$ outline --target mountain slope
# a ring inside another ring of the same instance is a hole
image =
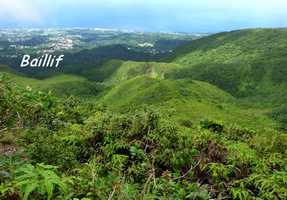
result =
[[[197,121],[205,117],[255,127],[274,127],[274,122],[266,115],[287,100],[287,58],[287,30],[281,29],[256,29],[254,30],[242,30],[216,34],[194,41],[190,44],[178,48],[174,56],[167,58],[168,63],[160,62],[144,62],[113,60],[108,60],[98,66],[79,66],[84,57],[91,57],[87,62],[95,59],[89,50],[88,55],[83,54],[77,62],[68,61],[78,66],[71,71],[80,69],[79,76],[66,75],[40,81],[30,80],[22,82],[37,85],[44,89],[51,88],[60,94],[75,94],[81,97],[87,95],[94,96],[93,100],[118,110],[123,110],[132,106],[138,107],[144,104],[154,105],[166,110],[174,110],[177,119],[189,119]],[[247,100],[236,97],[247,97]],[[20,77],[14,79],[21,82]]]
[[[54,54],[64,54],[64,59],[59,68],[48,68],[40,70],[35,70],[32,68],[19,68],[22,57],[21,55],[11,58],[0,59],[0,64],[4,64],[8,65],[15,70],[21,72],[34,78],[45,78],[50,77],[57,73],[67,73],[75,75],[80,75],[90,79],[92,78],[87,71],[94,69],[101,66],[106,62],[113,59],[140,61],[154,61],[160,59],[170,54],[168,52],[162,53],[158,52],[158,53],[145,52],[140,49],[132,48],[122,45],[110,45],[106,46],[102,46],[95,48],[90,49],[86,49],[76,52],[66,52],[64,51],[54,52]],[[31,57],[36,57],[40,55],[31,55]]]
[[[174,63],[152,62],[127,61],[117,60],[109,60],[99,67],[94,68],[86,71],[85,73],[91,80],[95,80],[100,82],[104,82],[109,85],[118,84],[122,82],[138,76],[144,75],[155,78],[159,78],[164,79],[167,72],[173,70],[171,69],[176,69],[180,68],[180,65]]]
[[[36,79],[24,76],[23,74],[16,73],[2,68],[0,71],[0,75],[7,76],[10,81],[15,83],[20,86],[25,87],[30,87],[33,89],[45,91],[51,91],[56,94],[62,96],[68,96],[72,95],[84,97],[88,97],[98,95],[102,89],[102,85],[98,83],[90,81],[82,77],[74,75],[60,74],[49,78],[43,79]]]
[[[180,69],[176,69],[169,73],[167,77],[174,79],[185,78],[189,78],[206,81],[223,89],[238,97],[251,96],[257,95],[270,97],[275,93],[274,99],[286,100],[282,94],[287,94],[287,30],[285,29],[255,29],[251,30],[243,30],[221,33],[210,36],[194,41],[188,45],[183,46],[177,49],[175,54],[167,60],[181,65],[185,68]]]
[[[263,124],[265,124],[265,128],[275,127],[276,123],[265,116],[262,110],[242,108],[237,105],[235,98],[228,93],[206,82],[189,80],[188,79],[174,80],[155,78],[147,76],[139,76],[122,82],[109,90],[99,99],[99,103],[103,104],[114,110],[118,110],[122,111],[139,108],[145,105],[151,106],[151,105],[163,110],[163,112],[167,113],[171,112],[174,120],[179,122],[189,120],[196,124],[205,118],[223,121],[227,124],[239,124],[248,127],[261,129]]]

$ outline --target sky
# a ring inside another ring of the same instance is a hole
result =
[[[282,27],[287,27],[287,0],[184,0],[0,0],[0,28],[19,27],[40,27],[87,27],[110,28],[145,31],[184,32],[216,32],[247,28]]]

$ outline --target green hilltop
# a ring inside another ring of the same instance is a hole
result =
[[[197,123],[206,118],[222,121],[228,124],[238,124],[252,128],[263,128],[261,124],[265,124],[264,128],[273,127],[277,124],[264,115],[266,111],[254,108],[242,108],[233,96],[217,87],[205,82],[186,79],[176,80],[163,79],[146,76],[138,76],[115,86],[103,94],[98,102],[112,109],[121,111],[138,108],[144,105],[155,106],[162,109],[165,112],[172,112],[175,120],[179,123],[183,121],[190,120]]]
[[[100,93],[102,86],[101,84],[88,80],[84,77],[79,76],[70,74],[59,74],[55,76],[48,78],[42,79],[38,79],[27,77],[23,74],[18,73],[2,68],[0,70],[0,74],[4,75],[9,77],[10,81],[15,83],[20,86],[25,87],[31,87],[31,88],[48,92],[51,91],[55,94],[61,96],[68,96],[72,95],[79,96],[86,98],[97,95]]]
[[[287,107],[286,103],[287,93],[287,29],[255,29],[220,33],[196,40],[178,48],[173,55],[159,61],[133,61],[110,59],[94,67],[90,61],[95,59],[90,52],[87,56],[83,51],[78,54],[85,58],[91,56],[87,67],[78,60],[76,64],[69,65],[69,72],[63,72],[44,79],[36,79],[14,71],[4,64],[0,66],[0,199],[73,199],[81,200],[104,199],[193,199],[277,200],[287,199],[287,134]]]
[[[277,118],[272,115],[273,111],[285,116],[284,105],[281,109],[287,97],[287,61],[286,57],[287,41],[287,29],[251,29],[219,33],[192,41],[188,44],[177,48],[173,55],[159,62],[148,62],[113,60],[109,60],[98,66],[83,68],[80,74],[59,74],[53,77],[40,80],[22,77],[12,73],[13,80],[23,85],[27,85],[44,90],[51,90],[60,95],[74,95],[82,97],[89,97],[89,101],[96,102],[121,111],[129,106],[140,107],[144,104],[160,106],[162,108],[173,108],[177,114],[179,120],[192,118],[198,121],[203,117],[217,118],[230,123],[237,123],[253,127],[261,127],[263,123],[265,127],[277,127]]]
[[[244,30],[221,33],[197,40],[186,46],[178,48],[173,57],[168,59],[185,67],[182,69],[176,69],[167,76],[174,79],[183,78],[190,78],[209,82],[225,90],[238,97],[255,96],[260,96],[271,100],[284,102],[286,98],[287,70],[287,29],[252,29],[250,30]]]
[[[86,73],[88,77],[94,80],[104,81],[108,83],[119,83],[139,75],[147,75],[151,77],[166,79],[191,79],[205,81],[218,87],[241,99],[245,97],[254,97],[262,102],[279,105],[286,101],[287,95],[287,59],[286,55],[287,43],[287,29],[248,29],[236,31],[220,33],[192,41],[188,44],[178,48],[173,55],[159,62],[142,62],[113,60],[105,63],[99,67],[96,67]]]

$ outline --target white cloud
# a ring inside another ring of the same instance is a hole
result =
[[[153,23],[156,26],[175,26],[190,26],[196,22],[201,26],[215,26],[232,24],[232,27],[238,25],[238,23],[252,23],[258,26],[269,24],[276,26],[280,23],[282,27],[286,23],[283,19],[287,17],[287,0],[199,0],[201,1],[193,0],[0,0],[0,24],[8,24],[11,22],[15,22],[19,24],[32,25],[72,25],[77,26],[82,24],[89,24],[90,21],[95,21],[89,25],[93,26],[97,26],[97,20],[102,26],[107,20],[100,17],[106,15],[110,20],[113,16],[116,21],[122,21],[127,24],[131,23],[134,26],[148,26]],[[107,22],[107,26],[111,26],[116,25],[111,22]],[[145,24],[142,22],[141,17],[146,19]]]
[[[5,20],[21,22],[25,22],[40,23],[42,19],[42,15],[39,6],[32,0],[0,0],[0,20]]]

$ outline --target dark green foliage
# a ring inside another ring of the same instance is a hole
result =
[[[287,72],[287,66],[286,68],[287,63],[287,59],[283,60],[279,59],[273,61],[274,67],[272,70],[272,80],[277,84],[283,83],[286,82]]]
[[[184,67],[178,68],[168,72],[168,77],[173,78],[190,78],[205,81],[214,84],[220,88],[225,90],[238,97],[248,97],[256,95],[263,95],[271,98],[274,90],[278,91],[280,89],[279,84],[286,84],[286,47],[286,43],[287,33],[286,29],[253,29],[247,30],[234,31],[216,34],[193,41],[189,44],[178,48],[173,56],[166,60],[176,62]],[[283,96],[278,99],[275,98],[275,101],[282,100]]]
[[[80,142],[77,142],[78,138],[72,138],[74,139],[73,143],[69,141],[66,141],[64,137],[63,139],[58,137],[50,131],[43,129],[39,128],[32,131],[28,131],[25,135],[24,141],[27,145],[27,152],[31,159],[37,162],[42,162],[47,163],[61,167],[63,169],[67,169],[79,163],[77,159],[78,154],[80,154],[78,145],[82,144],[76,144]]]
[[[239,70],[238,65],[216,64],[211,64],[207,65],[200,65],[194,66],[191,68],[187,68],[183,69],[173,72],[173,71],[168,74],[167,75],[168,78],[173,78],[177,79],[188,78],[199,80],[206,81],[217,86],[222,89],[226,90],[232,94],[236,94],[240,85],[241,81],[240,77],[244,75],[242,73],[241,75]]]
[[[280,107],[276,109],[275,109],[270,113],[269,114],[269,115],[280,123],[280,128],[287,130],[287,105],[285,105]]]
[[[169,65],[154,63],[138,63],[132,62],[112,61],[107,71],[102,68],[84,71],[92,76],[98,72],[102,75],[94,79],[104,82],[99,85],[80,81],[70,85],[68,81],[56,88],[59,93],[63,93],[63,86],[73,90],[78,95],[99,93],[104,86],[104,93],[94,99],[87,99],[72,97],[58,98],[49,93],[41,92],[30,88],[22,89],[2,76],[0,83],[0,199],[71,199],[78,200],[101,199],[267,199],[281,200],[286,198],[287,191],[286,170],[287,136],[284,132],[286,121],[287,108],[278,102],[277,110],[269,99],[280,96],[281,102],[285,97],[284,60],[282,52],[285,48],[285,43],[278,42],[277,36],[284,42],[285,32],[280,30],[269,30],[266,36],[260,29],[218,34],[196,41],[178,54],[177,62],[184,65]],[[236,99],[229,94],[210,84],[190,79],[189,77],[207,81],[237,96],[249,96],[255,93],[265,100],[273,107],[256,106],[242,99]],[[271,110],[270,116],[281,124],[280,132],[274,129],[277,124],[265,115]],[[277,93],[271,98],[270,93],[275,87]],[[245,123],[235,124],[245,119]],[[257,44],[256,48],[249,44]],[[79,88],[75,87],[80,82]]]
[[[193,122],[190,120],[180,120],[179,123],[180,125],[190,128],[193,126]]]
[[[224,127],[223,127],[222,123],[210,120],[204,119],[206,120],[202,120],[200,123],[201,127],[207,129],[208,129],[214,132],[222,132]]]
[[[98,95],[102,91],[104,87],[102,84],[94,82],[84,81],[81,81],[77,82],[70,82],[58,84],[56,82],[55,84],[51,86],[52,92],[58,95],[65,96],[69,96],[71,95],[85,97],[89,97]]]

